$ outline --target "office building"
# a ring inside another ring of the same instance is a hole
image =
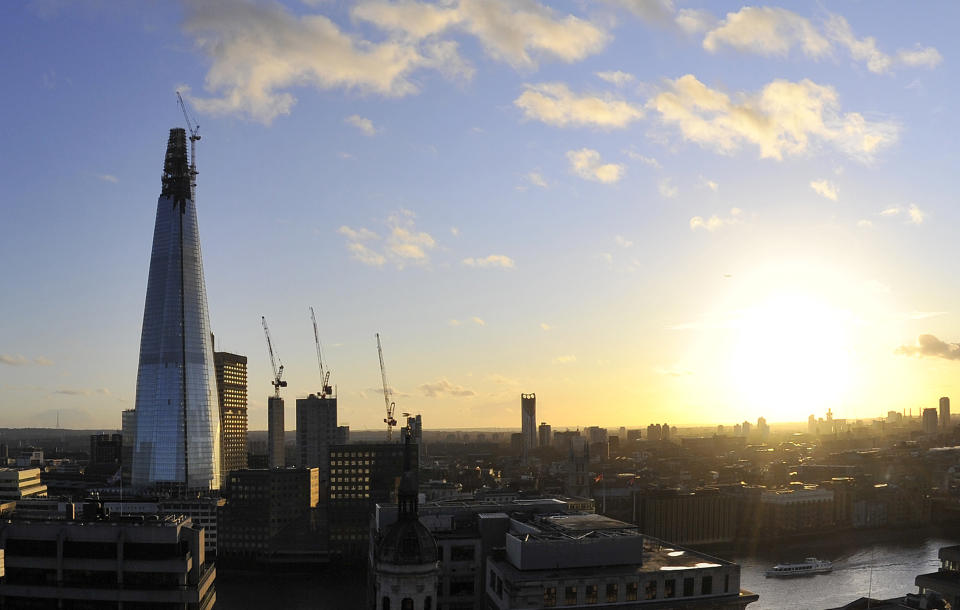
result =
[[[162,178],[162,190],[158,201],[142,328],[135,406],[137,418],[132,483],[137,488],[158,487],[174,490],[206,491],[218,489],[220,482],[220,421],[217,403],[213,355],[199,235],[193,189],[194,168],[188,165],[185,130],[177,128],[170,130]]]
[[[311,394],[306,398],[296,399],[296,430],[298,465],[302,467],[319,468],[320,488],[325,490],[329,481],[329,447],[338,443],[337,396],[332,396]]]
[[[285,445],[284,410],[284,402],[282,398],[278,396],[270,396],[268,399],[268,438],[267,442],[268,460],[268,468],[282,468],[286,467]]]
[[[40,468],[0,468],[0,500],[18,500],[28,498],[43,498],[47,496],[47,486],[41,482],[40,473]]]
[[[522,457],[525,461],[529,456],[533,449],[537,447],[536,399],[536,397],[534,393],[528,394],[521,394],[522,432],[523,438]]]
[[[319,539],[318,531],[308,531],[312,521],[311,510],[317,507],[319,500],[319,485],[318,468],[274,468],[270,469],[248,469],[231,472],[227,478],[226,496],[228,501],[221,511],[219,527],[219,551],[221,556],[247,558],[267,561],[282,555],[296,545],[310,542],[311,535]]]
[[[422,463],[425,457],[425,447],[423,443],[423,435],[422,418],[420,414],[407,417],[407,434],[409,434],[412,441],[417,447],[419,455],[419,462]],[[349,442],[346,438],[337,442],[344,443]]]
[[[207,559],[215,559],[219,552],[218,542],[219,536],[219,515],[226,502],[222,497],[199,497],[197,498],[165,498],[160,500],[136,498],[121,500],[105,500],[102,505],[105,512],[112,516],[128,517],[135,515],[185,516],[189,517],[194,527],[204,530],[204,545]],[[16,511],[20,513],[20,506]]]
[[[247,468],[247,370],[247,357],[226,352],[214,352],[214,359],[221,433],[221,482],[224,482],[229,472]]]
[[[89,465],[120,465],[122,457],[122,434],[95,434],[90,436],[90,454]]]
[[[945,431],[949,431],[951,418],[950,411],[950,401],[949,397],[941,397],[939,401],[939,421],[941,428]]]
[[[656,608],[729,610],[742,609],[759,598],[756,594],[740,589],[740,565],[654,539],[646,539],[634,526],[598,515],[543,515],[527,522],[509,519],[504,552],[487,557],[486,608],[505,610],[552,607],[587,608]]]
[[[938,423],[937,408],[924,408],[922,412],[922,429],[925,434],[936,434],[938,430]]]
[[[129,485],[133,460],[134,446],[136,438],[136,412],[133,408],[122,411],[121,431],[122,441],[121,455],[122,475],[124,484]]]
[[[538,428],[538,440],[540,447],[550,447],[552,444],[552,429],[550,425],[543,421]]]
[[[216,568],[205,556],[203,530],[193,526],[189,518],[168,516],[154,519],[132,518],[105,518],[89,521],[7,521],[0,524],[0,536],[4,541],[5,576],[0,584],[0,608],[176,608],[188,610],[207,610],[214,607],[216,600],[215,580]]]

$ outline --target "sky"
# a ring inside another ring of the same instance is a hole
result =
[[[559,427],[718,423],[806,420],[807,415],[864,418],[936,406],[939,396],[960,395],[960,291],[955,281],[958,155],[956,3],[850,2],[760,4],[658,0],[567,2],[504,0],[254,2],[241,0],[122,3],[93,0],[36,0],[6,5],[0,27],[4,160],[0,168],[0,426],[51,426],[119,429],[121,410],[134,407],[138,351],[154,218],[168,128],[185,126],[174,92],[180,90],[200,129],[197,203],[211,322],[220,349],[249,356],[249,428],[264,429],[272,375],[260,318],[265,315],[286,376],[287,429],[295,427],[294,402],[321,386],[308,307],[314,307],[342,423],[357,429],[379,428],[385,413],[374,334],[379,332],[398,412],[421,413],[427,428],[520,427],[520,392],[536,392],[539,419]]]

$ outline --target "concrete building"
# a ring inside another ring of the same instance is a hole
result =
[[[504,538],[506,550],[491,555],[486,562],[486,599],[488,608],[502,610],[557,607],[584,608],[610,608],[741,609],[759,598],[756,594],[740,589],[740,567],[736,564],[654,539],[646,539],[634,526],[598,515],[570,515],[543,515],[528,522],[510,518]]]
[[[538,441],[540,447],[550,447],[552,444],[552,429],[550,425],[543,421],[538,428]]]
[[[296,430],[298,466],[319,469],[320,484],[321,490],[326,490],[329,480],[329,447],[339,442],[338,433],[337,396],[320,396],[311,393],[308,397],[296,400]]]
[[[277,396],[270,396],[268,399],[268,438],[267,442],[268,460],[268,468],[282,468],[286,467],[285,446],[284,409],[284,402],[282,398]]]
[[[940,566],[937,572],[918,575],[915,580],[915,584],[919,587],[920,596],[929,593],[938,593],[953,608],[960,608],[960,545],[940,548],[938,554]]]
[[[161,194],[158,200],[152,250],[143,319],[135,404],[137,418],[132,483],[136,488],[159,487],[180,491],[206,491],[218,489],[220,484],[220,422],[217,401],[212,346],[194,193],[195,168],[188,164],[185,129],[170,129],[164,165]]]
[[[317,507],[319,500],[319,485],[318,468],[275,468],[271,469],[248,469],[231,472],[227,480],[226,503],[221,512],[219,550],[221,556],[269,561],[296,546],[298,542],[309,543],[308,534],[317,532],[308,532],[311,520],[311,510]]]
[[[922,429],[925,434],[936,434],[938,431],[938,423],[937,408],[924,408],[922,412]]]
[[[0,468],[0,500],[18,500],[28,498],[43,498],[47,496],[47,486],[41,482],[40,469],[36,468]]]
[[[949,397],[941,397],[939,400],[939,422],[941,427],[944,431],[948,431],[951,424],[950,405],[950,401]]]
[[[675,490],[637,491],[632,503],[636,514],[634,521],[645,534],[677,543],[693,545],[727,543],[735,540],[737,529],[737,498],[731,495],[723,494],[717,488],[706,488],[683,492]]]
[[[760,505],[761,513],[760,530],[767,536],[772,538],[794,534],[798,534],[830,529],[835,525],[834,491],[813,486],[806,486],[785,490],[763,490],[760,496]]]
[[[134,448],[136,437],[136,412],[133,408],[122,411],[121,429],[122,435],[121,461],[123,482],[129,486],[133,460]]]
[[[523,436],[522,459],[526,461],[533,449],[537,447],[536,399],[534,392],[529,394],[521,394],[521,398],[522,428],[521,432]]]
[[[94,465],[120,465],[122,457],[122,434],[94,434],[90,436],[90,457],[89,464]]]
[[[147,518],[138,517],[79,521],[0,521],[0,535],[4,548],[5,575],[0,585],[0,606],[8,608],[129,608],[140,607],[200,610],[213,609],[216,599],[214,565],[206,559],[203,532],[184,517]]]
[[[168,498],[160,500],[147,500],[135,498],[131,500],[107,500],[103,502],[103,508],[109,515],[126,517],[134,515],[142,515],[148,517],[153,515],[168,516],[187,516],[195,527],[204,530],[204,542],[207,559],[215,559],[219,552],[219,515],[226,502],[222,497],[199,497],[197,498]]]
[[[214,352],[214,360],[221,429],[221,480],[223,484],[229,471],[247,469],[247,433],[248,429],[247,408],[247,357],[227,352]]]

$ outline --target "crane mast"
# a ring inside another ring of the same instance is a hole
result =
[[[386,417],[383,421],[387,426],[387,442],[392,442],[392,427],[398,424],[394,417],[395,403],[391,400],[392,394],[387,381],[381,343],[379,333],[376,334],[378,352],[380,367],[386,411]]]
[[[262,316],[262,323],[268,347],[272,370],[274,376],[271,382],[275,389],[275,397],[280,398],[280,387],[287,387],[287,382],[282,379],[284,367],[282,361],[279,367],[277,366],[270,333],[264,316]]]
[[[200,126],[192,121],[181,95],[179,91],[176,92],[179,105],[183,113],[190,136],[190,143],[191,149],[190,153],[191,193],[191,199],[195,202],[196,177],[198,173],[196,162],[196,142],[200,140],[199,130]]]
[[[318,333],[317,325],[313,307],[310,307],[310,311],[314,335],[321,381],[321,398],[332,395],[332,389],[329,384],[330,370],[325,371],[322,356],[322,351]]]

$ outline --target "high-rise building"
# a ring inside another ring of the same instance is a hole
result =
[[[143,319],[135,406],[137,419],[132,484],[140,488],[153,487],[205,491],[220,488],[220,421],[217,404],[213,354],[193,185],[194,169],[188,163],[185,129],[170,129],[162,179],[162,189],[158,202]]]
[[[528,394],[521,394],[522,425],[523,445],[522,457],[526,460],[531,451],[537,447],[536,401],[536,397],[534,393]]]
[[[320,487],[325,489],[329,481],[329,447],[338,442],[337,406],[337,397],[311,394],[308,397],[296,400],[296,429],[298,466],[319,469]]]
[[[552,443],[552,429],[550,425],[543,421],[538,428],[538,439],[540,447],[550,447]]]
[[[268,401],[268,468],[284,468],[286,464],[285,453],[284,405],[283,399],[278,396],[269,396]]]
[[[220,416],[221,436],[221,489],[229,471],[247,469],[247,357],[226,352],[214,352],[214,358]]]
[[[924,408],[922,412],[922,429],[925,434],[936,434],[938,427],[937,408]]]
[[[111,464],[119,465],[121,460],[122,450],[122,434],[95,434],[90,436],[90,459],[89,463],[92,465]]]
[[[136,437],[136,413],[135,409],[127,409],[122,412],[122,445],[121,452],[122,474],[124,483],[129,485]]]
[[[949,429],[951,416],[950,413],[950,401],[949,397],[941,397],[939,401],[939,421],[940,425],[945,431]]]

